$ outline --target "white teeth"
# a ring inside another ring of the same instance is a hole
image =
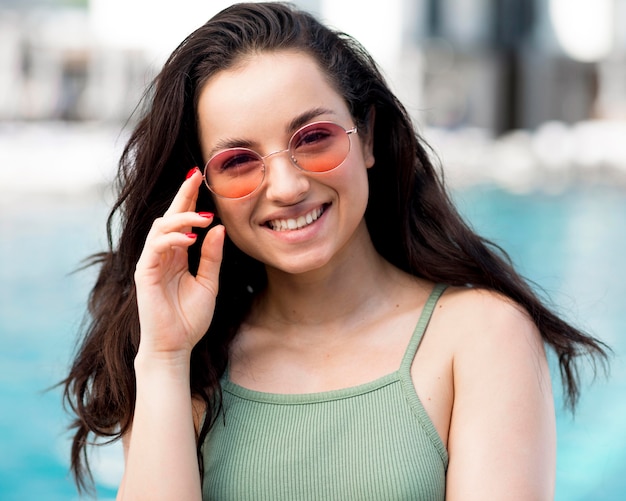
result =
[[[275,231],[295,230],[300,229],[314,222],[321,216],[324,211],[324,208],[317,208],[306,214],[295,219],[294,218],[274,220],[268,222],[268,226]]]

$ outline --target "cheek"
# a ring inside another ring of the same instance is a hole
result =
[[[226,230],[226,233],[236,246],[245,252],[247,245],[246,231],[251,227],[249,221],[251,210],[249,201],[225,201],[217,198],[215,202],[216,208],[216,213]]]
[[[332,172],[337,174],[336,182],[338,187],[342,192],[350,195],[355,200],[363,198],[367,200],[369,193],[368,167],[360,155],[351,162],[345,164],[339,169]]]
[[[225,199],[213,195],[216,210],[216,214],[221,220],[225,226],[231,226],[244,219],[249,212],[252,210],[251,205],[251,198],[241,199]]]
[[[216,211],[216,215],[224,226],[226,230],[229,235],[235,233],[236,229],[239,225],[237,222],[237,211],[233,206],[233,202],[227,202],[214,196]]]

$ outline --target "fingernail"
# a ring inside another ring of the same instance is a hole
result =
[[[193,176],[196,171],[199,171],[199,169],[198,167],[194,167],[187,173],[186,178],[187,179],[188,179]]]
[[[188,238],[193,239],[197,237],[197,234],[193,233],[185,233],[185,234]]]
[[[215,215],[211,212],[198,212],[198,215],[204,218],[213,218],[214,216]]]

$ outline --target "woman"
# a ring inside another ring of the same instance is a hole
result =
[[[186,39],[168,59],[149,96],[147,110],[128,143],[120,163],[119,197],[109,220],[110,250],[96,258],[102,269],[90,299],[91,322],[66,382],[66,398],[77,415],[71,465],[81,487],[87,486],[86,444],[90,435],[123,438],[126,468],[117,499],[356,499],[551,499],[555,485],[555,433],[553,400],[544,344],[556,352],[570,405],[578,398],[575,359],[581,354],[605,356],[603,344],[568,325],[545,307],[494,246],[473,233],[456,213],[405,110],[390,91],[370,57],[352,38],[332,32],[308,15],[283,4],[238,4],[220,13]],[[122,232],[113,243],[116,215]]]

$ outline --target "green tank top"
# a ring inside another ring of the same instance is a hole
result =
[[[246,389],[231,382],[226,374],[222,381],[224,413],[216,420],[202,447],[204,463],[203,501],[335,501],[445,500],[445,478],[448,462],[447,451],[415,391],[410,372],[412,363],[437,301],[446,286],[436,285],[423,310],[399,369],[374,381],[354,387],[312,394],[273,394]]]

